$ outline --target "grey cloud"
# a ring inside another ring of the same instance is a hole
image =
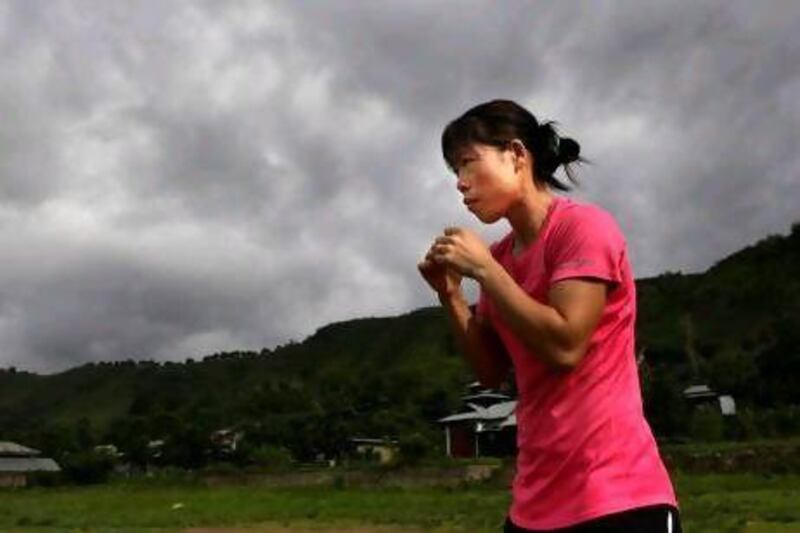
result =
[[[616,216],[627,235],[638,276],[672,269],[697,270],[769,233],[785,232],[798,210],[797,88],[800,9],[791,3],[642,3],[420,2],[259,2],[107,3],[88,1],[8,2],[0,12],[0,231],[6,268],[0,275],[0,363],[53,371],[87,360],[138,357],[180,359],[222,349],[258,348],[304,337],[327,322],[360,316],[398,313],[435,302],[414,268],[435,234],[448,224],[467,225],[491,241],[507,231],[503,225],[483,227],[464,210],[439,153],[439,135],[445,123],[476,103],[495,97],[513,97],[543,119],[556,119],[593,162],[578,173],[584,185],[574,195],[605,206]]]

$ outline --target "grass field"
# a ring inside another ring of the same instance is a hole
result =
[[[32,531],[46,528],[50,531],[190,531],[195,532],[232,531],[238,528],[267,531],[352,531],[364,532],[457,531],[499,531],[510,496],[504,489],[477,486],[448,489],[395,489],[317,488],[271,489],[254,486],[223,486],[211,488],[198,484],[157,484],[141,482],[115,482],[103,486],[12,489],[0,489],[0,531]],[[800,475],[761,476],[751,475],[678,475],[675,479],[681,502],[685,532],[800,532]]]

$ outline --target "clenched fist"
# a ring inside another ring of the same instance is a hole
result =
[[[465,276],[480,281],[487,269],[494,260],[489,250],[478,235],[469,230],[456,227],[447,227],[442,235],[437,237],[425,257],[424,261],[419,264],[421,272],[424,264],[429,270],[434,265],[439,265],[449,270],[453,270],[461,276]]]

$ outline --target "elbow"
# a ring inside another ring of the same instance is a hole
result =
[[[571,372],[578,366],[583,359],[586,351],[584,347],[573,347],[569,348],[556,348],[552,350],[549,358],[549,363],[553,369],[563,372]]]

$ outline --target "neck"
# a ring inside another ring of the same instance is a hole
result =
[[[543,226],[549,209],[555,197],[547,188],[530,188],[523,196],[520,201],[507,212],[506,218],[511,226],[515,237],[515,249],[520,249],[528,246],[535,241]]]

